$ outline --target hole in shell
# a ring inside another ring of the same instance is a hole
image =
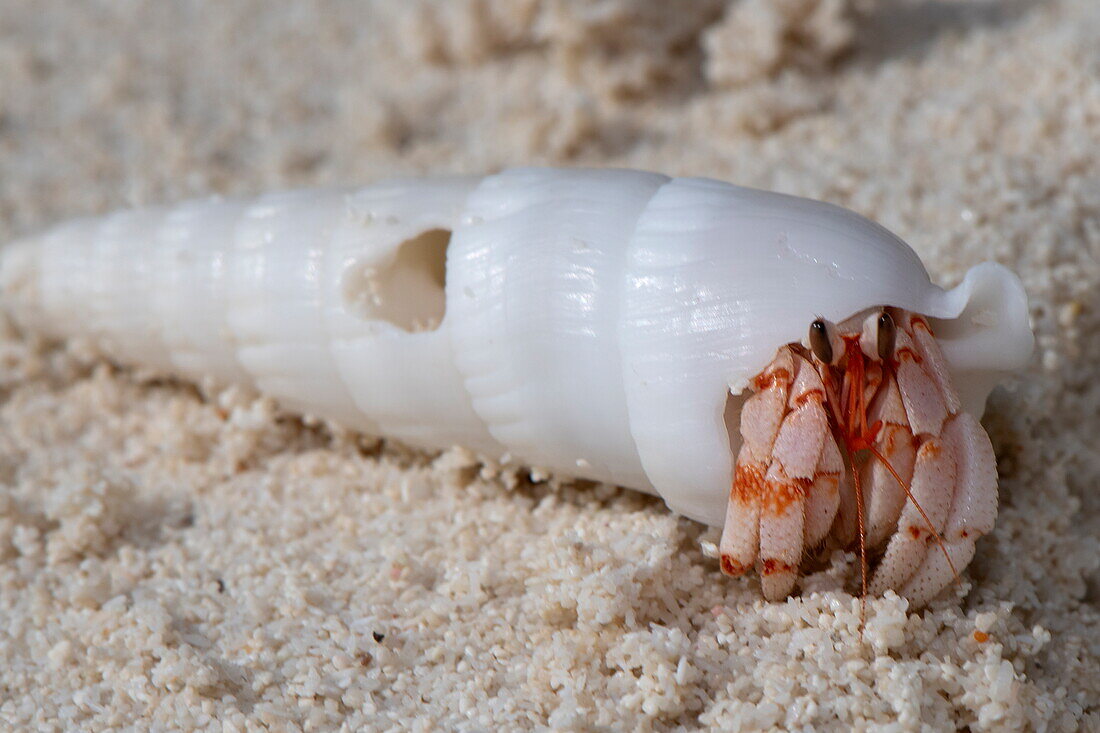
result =
[[[445,315],[446,254],[452,232],[444,229],[432,229],[405,240],[396,249],[394,254],[387,260],[355,263],[345,271],[342,282],[342,293],[346,309],[364,319],[386,321],[407,332],[424,332],[438,329]]]

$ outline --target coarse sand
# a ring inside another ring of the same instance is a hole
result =
[[[396,174],[491,171],[517,164],[617,165],[712,177],[836,202],[878,220],[912,243],[941,285],[953,285],[967,266],[990,258],[1015,268],[1027,287],[1039,346],[1031,369],[992,396],[986,417],[1002,472],[1000,518],[960,583],[918,614],[896,596],[868,600],[862,633],[854,557],[839,552],[786,603],[763,603],[757,579],[727,580],[705,551],[718,532],[670,514],[659,500],[623,489],[559,482],[478,464],[460,449],[429,456],[280,412],[268,399],[157,379],[98,360],[82,344],[43,345],[5,325],[0,342],[0,725],[7,730],[507,730],[511,729],[1100,730],[1100,458],[1100,5],[1093,0],[735,0],[457,0],[390,3],[0,0],[0,241],[73,216],[209,193],[244,194],[289,186],[368,182]]]

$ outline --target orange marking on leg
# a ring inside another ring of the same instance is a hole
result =
[[[783,572],[790,572],[795,571],[797,567],[776,558],[762,559],[760,575],[764,576],[768,576]]]
[[[896,453],[899,447],[899,435],[907,435],[910,446],[917,442],[916,438],[909,433],[903,430],[891,430],[886,433],[886,438],[884,446],[886,455],[892,455]]]
[[[908,347],[901,347],[895,353],[895,359],[899,364],[907,357],[917,364],[921,364],[923,360],[921,356],[914,350]]]
[[[729,576],[737,577],[743,575],[749,568],[749,566],[743,565],[733,560],[730,556],[722,555],[720,558],[720,567],[723,573]]]
[[[797,398],[794,405],[795,408],[802,407],[806,402],[813,401],[821,405],[824,401],[825,397],[823,390],[814,389],[806,392]]]
[[[935,457],[941,452],[941,448],[939,444],[931,442],[925,442],[919,450],[918,457],[920,453],[924,453],[931,457]]]
[[[771,388],[777,385],[789,385],[792,380],[792,375],[787,369],[777,369],[757,376],[753,380],[753,385],[756,391],[763,391]]]
[[[739,463],[735,469],[735,475],[731,487],[730,498],[745,504],[752,504],[761,497],[765,492],[766,483],[765,476],[766,469],[760,464],[750,463],[743,465]]]
[[[804,499],[812,483],[812,479],[796,478],[768,485],[763,497],[762,511],[778,514],[784,513],[793,503]]]

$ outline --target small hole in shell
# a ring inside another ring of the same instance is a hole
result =
[[[353,263],[344,273],[341,286],[345,307],[351,312],[366,320],[384,320],[405,331],[412,332],[423,332],[438,329],[445,314],[446,254],[452,232],[442,229],[432,229],[405,240],[397,247],[394,254],[385,260]]]

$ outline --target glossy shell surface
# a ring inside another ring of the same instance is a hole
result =
[[[967,411],[979,417],[988,392],[999,378],[1027,362],[1032,344],[1024,292],[1017,277],[997,264],[976,265],[952,291],[935,287],[915,252],[888,230],[852,212],[829,204],[702,179],[674,178],[639,171],[525,168],[484,177],[397,180],[356,188],[279,192],[248,200],[210,199],[69,222],[1,249],[0,294],[20,325],[56,337],[89,336],[121,363],[145,365],[188,378],[250,384],[296,410],[431,449],[462,444],[482,454],[660,494],[673,510],[713,525],[722,524],[737,447],[736,414],[745,387],[785,343],[802,341],[815,316],[840,321],[867,308],[891,305],[930,317]]]

